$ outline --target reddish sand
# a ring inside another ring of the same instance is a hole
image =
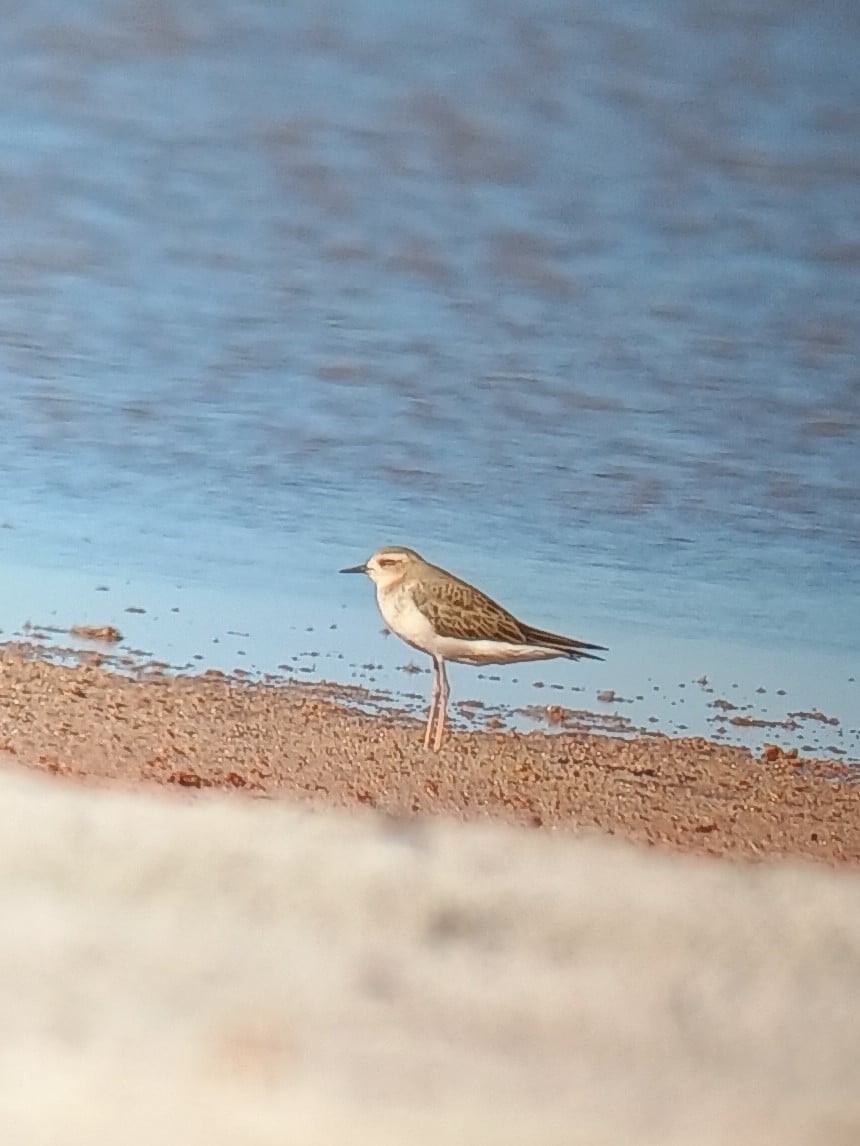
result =
[[[215,788],[342,806],[371,806],[397,816],[442,814],[462,818],[493,818],[543,828],[586,829],[692,852],[750,857],[803,856],[831,863],[860,860],[860,768],[772,752],[773,759],[757,759],[745,750],[694,738],[641,737],[634,740],[572,733],[454,732],[437,755],[422,749],[420,722],[386,714],[367,715],[350,708],[350,691],[316,685],[248,683],[216,673],[176,677],[149,671],[130,678],[96,665],[65,666],[51,663],[32,646],[6,645],[0,653],[0,747],[9,761],[92,782],[157,785],[184,790]]]

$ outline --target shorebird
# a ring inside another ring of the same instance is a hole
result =
[[[594,654],[606,648],[535,628],[520,621],[478,589],[441,568],[428,563],[415,550],[398,546],[381,547],[366,563],[339,571],[343,573],[365,573],[375,584],[378,607],[389,629],[411,646],[429,654],[433,662],[433,680],[424,747],[439,751],[445,726],[449,689],[445,666],[446,660],[476,665],[513,663],[562,657],[602,660]]]

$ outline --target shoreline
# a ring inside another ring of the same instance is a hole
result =
[[[768,741],[816,758],[860,760],[860,694],[855,655],[842,646],[804,644],[801,657],[796,646],[736,640],[723,631],[694,635],[616,618],[592,622],[611,654],[607,661],[575,666],[559,661],[484,669],[451,664],[452,712],[466,727],[531,731],[615,732],[624,737],[662,732],[672,737],[695,737],[747,747],[757,755]],[[170,579],[136,575],[130,580],[102,574],[5,566],[3,580],[8,608],[0,613],[0,634],[6,642],[32,643],[47,656],[73,664],[98,660],[134,674],[155,663],[167,672],[199,675],[208,668],[260,681],[333,681],[365,688],[372,707],[397,708],[423,719],[430,691],[430,661],[386,634],[371,603],[364,609],[331,592],[292,595],[285,603],[282,594],[226,585],[178,584]],[[123,639],[109,647],[72,636],[78,628],[118,631]],[[540,614],[543,621],[563,628],[565,617]]]
[[[57,650],[8,643],[0,648],[0,746],[7,766],[20,765],[87,784],[158,788],[189,793],[217,789],[338,808],[372,808],[393,817],[445,817],[463,821],[494,820],[535,828],[613,836],[671,851],[749,859],[804,858],[835,865],[860,861],[860,769],[850,763],[810,757],[774,747],[759,757],[744,749],[699,737],[639,736],[627,739],[581,732],[454,731],[438,755],[421,749],[421,719],[401,709],[364,713],[374,694],[361,688],[270,679],[260,682],[211,670],[195,676],[175,675],[153,664],[125,674],[106,666],[99,653],[79,653],[79,665],[56,663]]]

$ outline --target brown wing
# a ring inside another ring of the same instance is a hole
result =
[[[521,622],[481,591],[447,573],[444,579],[412,583],[412,593],[415,604],[429,619],[440,636],[453,638],[498,640],[512,644],[536,645],[556,650],[559,655],[577,659],[603,659],[593,654],[606,651],[604,647],[535,628]]]
[[[448,575],[450,579],[442,581],[429,580],[425,583],[415,583],[412,587],[413,598],[417,606],[430,620],[439,635],[452,638],[497,640],[517,644],[526,643],[524,628],[514,617],[490,598],[472,586]]]
[[[601,646],[534,628],[530,626],[522,625],[526,641],[531,644],[544,645],[550,648],[558,649],[560,653],[574,659],[582,658],[600,660],[604,659],[593,654],[597,651],[607,651],[605,646]],[[594,650],[590,652],[586,650]]]

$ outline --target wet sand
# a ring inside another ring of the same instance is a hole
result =
[[[644,844],[697,853],[762,859],[793,856],[833,863],[860,861],[860,772],[849,763],[812,759],[773,748],[759,759],[744,750],[697,738],[677,739],[658,735],[625,740],[603,735],[471,731],[450,733],[439,755],[421,748],[422,723],[397,712],[361,712],[355,706],[373,707],[373,696],[359,689],[289,682],[254,683],[212,672],[197,676],[171,675],[151,666],[126,677],[97,664],[69,665],[50,663],[35,646],[7,645],[0,656],[0,745],[6,761],[84,782],[188,791],[219,789],[337,808],[370,808],[398,817],[442,815],[463,820],[491,819],[541,829],[587,830]]]

